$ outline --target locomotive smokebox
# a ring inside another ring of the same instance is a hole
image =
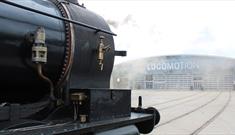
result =
[[[0,93],[1,97],[0,102],[21,103],[25,103],[37,101],[49,94],[49,90],[52,89],[56,92],[66,88],[73,89],[100,88],[109,88],[109,83],[114,61],[114,54],[115,56],[113,35],[109,27],[103,18],[89,11],[82,6],[74,4],[75,0],[62,3],[56,0],[45,0],[19,1],[11,0],[0,2],[0,81],[2,88]],[[24,8],[17,7],[17,5],[24,5]],[[10,2],[15,2],[13,7]],[[44,37],[45,43],[37,41],[43,41]],[[24,9],[33,9],[33,11]]]

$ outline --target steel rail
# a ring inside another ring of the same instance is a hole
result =
[[[147,105],[149,106],[153,106],[160,105],[168,103],[175,101],[181,100],[191,97],[193,97],[199,94],[191,94],[189,95],[177,98],[172,99],[158,103]]]
[[[230,90],[228,99],[221,109],[212,117],[200,126],[200,127],[193,131],[190,135],[197,135],[198,134],[210,124],[217,118],[218,118],[219,115],[224,112],[224,111],[228,106],[231,100],[231,90]]]
[[[174,104],[167,106],[166,107],[158,108],[159,111],[166,110],[170,108],[174,107],[178,105],[183,105],[181,104],[187,103],[191,101],[196,101],[194,100],[200,98],[205,97],[203,96],[208,94],[209,93],[205,93],[202,95],[197,95],[196,97],[192,96],[194,97],[187,100]],[[201,97],[198,97],[199,96]]]
[[[190,114],[199,110],[213,102],[220,96],[222,92],[220,91],[219,95],[218,93],[216,97],[203,104],[196,108],[192,109],[192,110],[180,115],[173,118],[165,122],[161,123],[154,128],[156,128],[170,123],[174,121],[184,117]]]

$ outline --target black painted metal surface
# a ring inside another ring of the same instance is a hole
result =
[[[128,126],[127,126],[111,130],[97,133],[98,134],[93,134],[96,135],[139,135],[139,132],[136,126],[132,125]]]
[[[43,67],[43,73],[51,79],[54,84],[56,84],[60,77],[65,63],[64,62],[66,58],[66,48],[67,42],[66,37],[65,22],[60,20],[22,9],[0,2],[0,74],[1,74],[0,78],[1,86],[5,88],[0,92],[3,97],[0,101],[15,102],[20,102],[22,103],[36,101],[38,100],[48,93],[48,84],[41,80],[39,78],[31,61],[31,45],[29,45],[26,38],[29,34],[34,32],[40,26],[45,28],[46,34],[46,44],[48,47],[48,62]],[[114,44],[113,37],[109,34],[95,31],[89,28],[77,25],[73,25],[74,29],[74,35],[75,49],[74,54],[71,54],[71,57],[75,56],[72,63],[72,69],[70,79],[67,88],[109,88],[109,83],[114,61]],[[65,4],[69,11],[67,14],[71,14],[73,20],[95,27],[105,30],[110,31],[109,27],[103,18],[78,5],[68,3]],[[14,3],[56,16],[62,17],[62,13],[52,1],[48,0],[43,1],[41,0],[19,1],[10,0]],[[105,45],[110,45],[110,50],[104,54],[104,64],[103,71],[100,71],[98,67],[98,53],[97,51],[100,40],[99,39],[101,35],[105,37],[104,41]]]
[[[76,25],[74,25],[75,35],[76,39],[75,40],[76,48],[75,46],[74,62],[71,73],[70,86],[72,88],[109,88],[109,84],[110,76],[112,71],[114,60],[114,43],[113,38],[111,35],[100,32],[96,33],[92,30]],[[71,5],[67,5],[73,20],[77,20],[83,23],[98,27],[105,30],[110,31],[109,27],[103,18],[83,8],[73,4],[69,4]],[[104,44],[110,46],[110,51],[106,52],[104,60],[104,66],[103,71],[99,71],[98,64],[97,55],[97,50],[100,40],[100,36],[105,36]]]
[[[22,5],[18,4],[17,3],[6,0],[2,0],[1,2],[6,4],[11,5],[15,7],[23,9],[29,11],[42,15],[57,19],[68,22],[81,26],[91,29],[95,30],[97,32],[102,32],[115,36],[117,35],[111,32],[112,31],[107,31],[103,29],[90,25],[83,23],[80,22],[75,20],[71,20],[67,18],[58,16],[42,11],[32,8]],[[86,8],[84,7],[83,6],[78,4],[77,2],[76,4],[76,0],[72,0],[68,1],[68,0],[66,1],[58,1],[60,3],[75,4],[83,8]],[[57,1],[57,0],[51,0],[53,1]]]
[[[21,101],[28,98],[28,102],[33,100],[35,101],[42,97],[46,93],[47,84],[40,80],[35,70],[32,65],[31,60],[31,46],[27,44],[26,39],[27,34],[35,31],[39,25],[40,26],[44,27],[46,31],[46,43],[48,47],[48,63],[44,67],[44,71],[52,80],[56,80],[58,77],[64,54],[65,44],[64,24],[62,21],[44,16],[11,6],[7,5],[3,3],[0,3],[0,69],[0,81],[2,90],[0,92],[2,96],[1,101],[8,101],[14,102]],[[34,0],[30,1],[20,0],[21,1],[11,0],[14,2],[20,4],[42,11],[50,13],[54,15],[60,16],[62,14],[60,12],[54,4],[48,1]]]
[[[87,89],[79,90],[71,89],[72,93],[76,92],[81,93],[81,92],[86,94],[87,96],[86,100],[82,106],[77,110],[79,110],[78,115],[82,114],[86,114],[89,122],[112,119],[131,116],[130,115],[131,109],[131,91],[129,90],[109,89]]]
[[[37,126],[21,128],[18,128],[17,130],[13,130],[15,129],[3,131],[5,130],[0,131],[0,135],[33,135],[31,134],[38,135],[42,135],[40,134],[49,135],[53,135],[51,134],[60,135],[78,135],[88,133],[94,133],[107,130],[110,130],[124,126],[131,125],[135,125],[135,123],[138,123],[142,121],[145,121],[153,119],[153,115],[151,114],[133,113],[132,112],[130,117],[126,117],[108,120],[101,121],[83,124],[76,122],[65,122],[60,124],[52,125],[44,124]]]

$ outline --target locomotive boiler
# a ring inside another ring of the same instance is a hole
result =
[[[23,1],[13,0],[0,0],[0,84],[1,88],[0,95],[0,134],[36,134],[40,135],[59,134],[97,134],[101,135],[106,134],[130,134],[149,133],[160,120],[160,116],[158,112],[155,108],[149,108],[145,109],[141,107],[142,100],[139,96],[139,104],[137,108],[131,108],[131,90],[117,89],[110,89],[110,77],[112,72],[115,56],[126,56],[126,51],[115,51],[113,36],[117,36],[110,29],[108,25],[103,18],[88,10],[84,6],[79,4],[76,0],[27,0]]]

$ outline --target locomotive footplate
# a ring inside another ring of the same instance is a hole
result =
[[[75,121],[67,121],[60,123],[52,125],[48,124],[46,124],[35,126],[28,127],[15,129],[5,130],[0,131],[0,134],[3,135],[50,135],[54,134],[59,135],[77,135],[82,134],[97,133],[97,134],[101,132],[114,130],[117,128],[124,127],[132,125],[135,126],[140,123],[142,123],[153,120],[154,119],[154,115],[153,114],[141,113],[136,113],[132,112],[130,117],[118,118],[110,120],[106,120],[94,122],[86,123],[83,124],[79,122]],[[140,127],[137,126],[139,131],[143,130],[144,129],[139,129]]]
[[[160,116],[158,112],[155,108],[149,108],[145,109],[141,107],[142,102],[139,98],[139,106],[136,108],[131,108],[131,90],[111,89],[70,89],[70,91],[67,95],[71,97],[68,103],[60,106],[52,113],[45,119],[38,122],[33,122],[37,125],[24,125],[25,122],[18,122],[21,123],[15,126],[14,124],[9,127],[2,128],[0,131],[1,135],[42,135],[50,135],[54,134],[63,135],[80,135],[78,134],[87,135],[94,134],[101,135],[117,133],[119,132],[123,135],[137,135],[140,133],[147,133],[151,132],[155,125],[159,122]]]

